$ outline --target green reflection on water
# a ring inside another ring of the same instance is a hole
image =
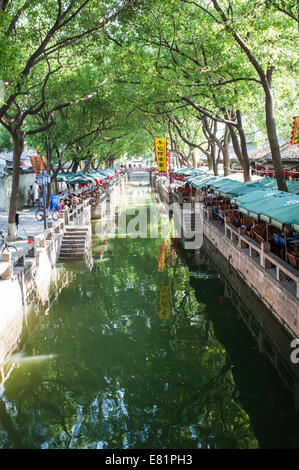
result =
[[[162,239],[109,239],[107,245],[95,236],[93,247],[94,265],[91,271],[80,271],[73,282],[61,292],[58,301],[54,303],[48,316],[43,317],[39,329],[31,333],[19,349],[25,356],[40,356],[49,360],[19,361],[5,385],[0,403],[0,443],[2,448],[152,448],[255,448],[259,445],[253,434],[248,416],[237,400],[237,393],[228,356],[220,343],[216,339],[212,324],[207,318],[204,304],[197,300],[194,291],[190,286],[188,270],[174,251],[170,239],[166,250],[165,267],[158,271],[158,263]],[[161,319],[159,302],[162,284],[168,286],[171,314],[169,319]],[[129,205],[153,202],[150,196],[139,195],[135,192],[129,201]],[[103,246],[108,248],[102,256],[110,260],[101,263],[99,252]]]

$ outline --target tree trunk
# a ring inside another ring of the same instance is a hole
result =
[[[49,174],[51,173],[52,163],[52,152],[51,145],[47,136],[45,141],[46,153],[46,157],[47,173]],[[52,192],[52,187],[51,183],[48,183],[47,186],[47,196],[46,205],[48,209],[50,205],[50,203]]]
[[[214,146],[212,143],[211,148],[211,153],[213,169],[213,172],[215,176],[218,176],[218,162],[216,156],[215,144]]]
[[[12,189],[11,193],[10,202],[8,222],[8,238],[10,242],[16,240],[16,225],[15,221],[18,204],[19,185],[20,173],[20,166],[21,156],[23,152],[24,148],[24,134],[19,127],[13,131],[12,135],[13,139],[13,164],[12,185]]]
[[[228,176],[231,174],[230,165],[229,150],[229,146],[230,134],[228,126],[226,124],[225,129],[224,139],[223,148],[223,162],[224,176]]]
[[[79,162],[75,161],[74,162],[72,166],[72,170],[70,170],[74,173],[77,173],[79,165]]]
[[[192,158],[192,163],[194,168],[196,168],[197,164],[196,163],[196,156],[194,150],[191,154]]]
[[[238,159],[238,160],[242,167],[244,180],[246,182],[250,182],[251,178],[250,173],[250,167],[247,155],[247,162],[244,161],[243,154],[240,145],[237,133],[236,132],[234,126],[230,125],[229,126],[230,133],[232,140],[232,142],[235,154]]]
[[[251,181],[251,177],[250,164],[248,155],[246,138],[243,127],[242,122],[241,110],[237,110],[236,113],[238,128],[238,132],[239,134],[242,153],[243,161],[244,180],[245,182],[249,182]]]
[[[265,103],[266,121],[267,133],[272,156],[273,164],[274,166],[278,189],[282,191],[288,192],[288,189],[284,175],[282,163],[281,158],[280,149],[277,136],[276,125],[274,113],[274,107],[273,96],[272,91],[270,86],[266,86],[268,87],[264,87],[265,93]]]
[[[207,156],[208,166],[209,171],[213,171],[213,162],[212,158]]]

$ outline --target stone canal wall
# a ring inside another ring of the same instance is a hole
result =
[[[31,243],[25,241],[18,245],[18,252],[3,253],[0,265],[0,389],[9,376],[14,366],[13,362],[8,361],[12,353],[16,348],[20,339],[23,328],[27,325],[32,312],[36,313],[37,319],[42,314],[46,314],[51,304],[58,296],[62,289],[70,283],[74,274],[61,263],[57,264],[59,257],[62,241],[67,229],[78,226],[89,227],[89,242],[86,246],[86,259],[84,263],[88,270],[92,264],[90,260],[91,220],[105,218],[107,212],[112,213],[116,203],[120,197],[123,188],[122,184],[117,184],[99,197],[94,205],[89,199],[80,204],[70,213],[66,212],[61,215],[58,221],[48,221],[48,229],[36,236],[29,236]]]
[[[291,343],[294,337],[293,333],[289,331],[286,324],[269,310],[256,293],[244,280],[237,271],[216,247],[205,236],[203,245],[203,249],[197,250],[194,252],[196,266],[204,263],[211,268],[210,264],[214,265],[212,269],[216,269],[220,274],[225,287],[225,298],[230,300],[235,307],[239,315],[247,326],[256,340],[259,352],[266,355],[271,362],[286,385],[292,392],[294,400],[295,409],[299,411],[299,370],[298,365],[291,362],[290,358],[292,350]]]
[[[91,207],[88,199],[74,209],[72,213],[63,213],[59,219],[55,222],[49,221],[48,225],[48,229],[36,236],[28,236],[30,242],[24,241],[16,253],[12,250],[9,252],[4,252],[0,264],[0,296],[2,308],[0,318],[0,323],[8,311],[13,312],[22,308],[35,290],[38,294],[39,292],[43,298],[43,290],[48,288],[51,278],[51,273],[58,260],[62,240],[66,227],[76,225],[89,225],[91,218]]]
[[[245,240],[244,236],[240,235],[240,231],[231,227],[224,227],[223,233],[217,225],[210,220],[204,219],[203,227],[204,235],[221,254],[228,260],[230,264],[264,303],[271,312],[276,315],[283,324],[299,338],[299,316],[298,289],[298,277],[291,267],[268,252],[264,251],[264,247],[253,246],[252,240]],[[286,279],[290,276],[290,280]]]
[[[277,318],[291,334],[294,337],[299,337],[299,281],[298,272],[290,265],[270,252],[269,247],[266,243],[258,244],[244,234],[241,229],[237,229],[227,221],[222,225],[212,220],[210,211],[203,209],[203,235],[225,258],[233,269],[240,275],[245,282],[265,305]],[[168,184],[161,181],[159,177],[153,179],[153,186],[160,196],[162,202],[167,204],[173,200]]]
[[[68,281],[69,273],[65,271],[62,265],[57,266],[61,243],[66,227],[84,224],[90,224],[91,216],[91,207],[87,199],[75,209],[72,214],[64,213],[58,221],[48,223],[49,228],[37,236],[29,237],[31,244],[26,241],[21,245],[16,253],[12,251],[3,253],[0,267],[0,388],[8,377],[13,366],[7,360],[11,353],[17,346],[23,327],[27,322],[28,312],[36,308],[38,312],[47,310],[53,296],[57,296],[59,292]]]

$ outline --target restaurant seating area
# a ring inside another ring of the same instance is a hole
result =
[[[171,184],[173,192],[179,194],[180,202],[183,203],[186,196],[181,196],[188,194],[188,198],[191,202],[195,200],[203,202],[206,209],[210,207],[211,219],[216,223],[223,225],[224,221],[237,228],[241,228],[244,234],[250,239],[259,244],[267,244],[267,249],[297,270],[299,269],[299,187],[293,182],[288,182],[289,189],[288,193],[280,191],[274,186],[272,178],[260,178],[248,184],[232,177],[214,176],[199,169],[182,168],[172,171]]]
[[[75,174],[71,172],[65,173],[59,173],[57,176],[57,182],[61,184],[65,183],[64,188],[56,195],[56,198],[52,197],[51,205],[56,205],[56,208],[62,212],[67,211],[72,212],[74,206],[89,198],[91,203],[96,200],[97,196],[102,192],[106,190],[114,184],[119,179],[119,175],[121,175],[122,171],[119,167],[113,167],[97,170],[91,170],[87,173],[80,171]]]

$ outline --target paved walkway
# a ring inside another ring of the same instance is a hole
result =
[[[43,232],[44,224],[43,226],[43,221],[40,222],[35,219],[35,213],[38,207],[36,206],[33,208],[26,208],[18,211],[20,223],[17,232],[17,238],[22,239],[12,243],[12,244],[18,248],[22,248],[27,241],[29,235],[37,235]],[[8,212],[0,212],[0,230],[4,230],[7,235],[8,227]]]

